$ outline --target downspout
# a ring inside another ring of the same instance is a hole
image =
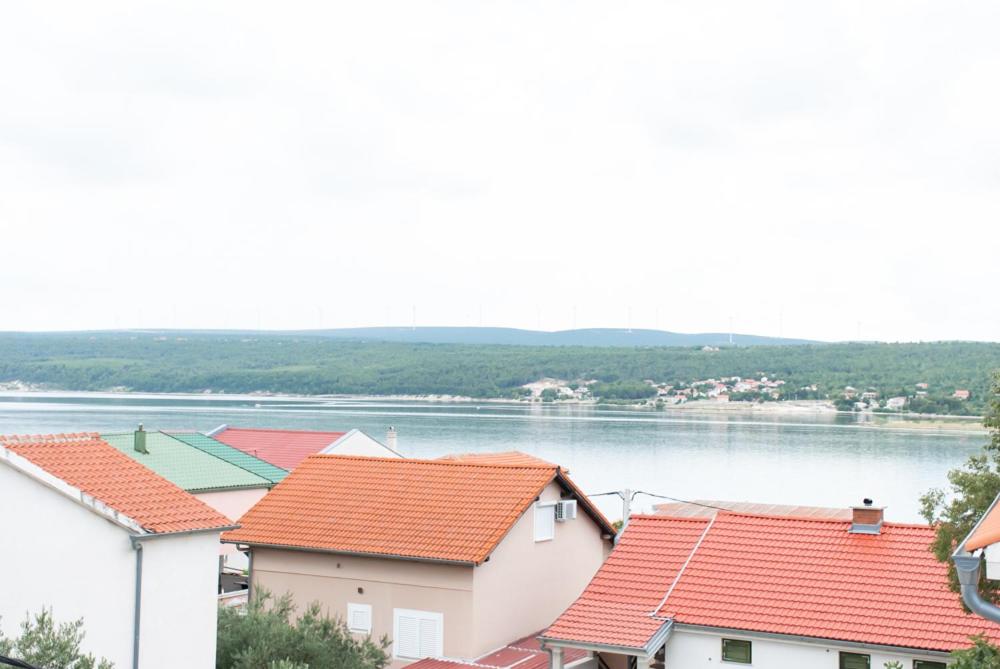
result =
[[[138,540],[138,536],[131,535],[130,540],[133,548],[136,552],[135,586],[134,597],[134,614],[133,647],[132,669],[138,669],[139,665],[140,631],[142,579],[143,559],[143,546]]]
[[[975,555],[965,549],[966,544],[985,519],[994,509],[1000,500],[998,496],[958,547],[952,556],[952,560],[955,566],[959,582],[962,600],[971,611],[990,621],[1000,622],[1000,608],[982,597],[979,590],[982,560],[982,555]]]

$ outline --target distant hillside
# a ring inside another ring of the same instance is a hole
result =
[[[411,328],[389,327],[365,327],[310,331],[297,333],[335,338],[416,343],[516,345],[525,346],[595,346],[599,347],[658,346],[704,346],[799,345],[819,342],[802,339],[781,338],[741,334],[733,334],[731,343],[729,333],[678,333],[658,330],[597,328],[568,330],[551,332],[510,328],[478,327],[421,327]]]
[[[974,413],[983,410],[990,391],[991,374],[1000,368],[1000,344],[961,342],[906,344],[806,344],[798,346],[747,346],[704,351],[701,346],[517,346],[366,341],[325,336],[295,334],[157,332],[0,334],[0,383],[16,381],[46,388],[73,390],[123,389],[152,392],[261,392],[306,394],[453,395],[486,398],[517,396],[522,385],[547,377],[569,381],[598,380],[601,398],[628,398],[651,390],[645,379],[673,385],[726,376],[782,379],[793,398],[807,388],[806,397],[842,398],[844,386],[877,390],[882,397],[917,395],[917,384],[928,384],[922,406],[942,407],[950,413]],[[971,391],[970,401],[946,401],[958,388]]]

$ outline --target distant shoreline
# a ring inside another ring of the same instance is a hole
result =
[[[591,400],[559,400],[551,402],[526,401],[509,398],[480,398],[452,395],[418,395],[396,394],[389,395],[349,394],[302,395],[296,394],[259,392],[243,393],[162,393],[122,390],[96,391],[81,391],[32,388],[4,388],[0,385],[0,397],[55,397],[162,398],[207,401],[303,401],[321,403],[340,400],[354,402],[418,402],[432,404],[482,404],[520,406],[590,406],[596,408],[619,408],[659,414],[701,414],[759,416],[853,416],[859,418],[857,426],[875,429],[959,432],[978,435],[987,433],[980,416],[963,416],[899,413],[851,412],[838,411],[830,400],[790,400],[760,403],[752,402],[720,402],[712,400],[694,400],[678,405],[659,407],[637,403],[608,403]]]

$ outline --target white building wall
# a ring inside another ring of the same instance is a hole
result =
[[[884,669],[885,663],[895,660],[901,662],[904,669],[912,669],[914,659],[942,661],[940,657],[916,654],[899,654],[819,642],[815,644],[757,638],[745,635],[708,633],[684,629],[673,631],[666,645],[665,669],[694,669],[698,667],[726,666],[732,669],[743,666],[759,669],[839,669],[839,651],[871,655],[871,669]],[[752,665],[723,662],[721,658],[721,645],[723,637],[733,639],[744,639],[752,641]]]
[[[402,455],[394,451],[365,433],[355,429],[346,434],[329,446],[323,449],[320,453],[335,455],[348,455],[372,457],[402,458]]]
[[[261,499],[265,496],[270,489],[263,487],[257,488],[196,493],[194,496],[224,515],[236,524],[243,515]],[[247,556],[238,550],[236,545],[219,543],[218,553],[223,556],[227,567],[240,570],[247,570],[249,566]]]
[[[132,667],[136,554],[129,539],[129,532],[36,480],[0,462],[0,524],[5,538],[0,553],[0,628],[7,637],[16,636],[26,613],[35,613],[42,607],[50,607],[57,622],[84,619],[83,651],[111,660],[117,669]],[[210,669],[215,666],[216,600],[219,533],[150,538],[144,544],[140,655],[140,669]]]
[[[0,525],[3,529],[4,540],[0,553],[0,628],[7,637],[16,636],[26,613],[36,613],[42,607],[50,607],[57,621],[70,621],[83,618],[86,636],[82,644],[83,650],[112,661],[119,668],[131,668],[135,559],[126,531],[52,489],[0,462]]]
[[[148,539],[144,543],[140,659],[141,669],[212,669],[215,665],[216,634],[218,602],[216,594],[219,535],[215,532]]]

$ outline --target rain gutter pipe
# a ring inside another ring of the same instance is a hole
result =
[[[957,572],[962,600],[971,611],[990,621],[1000,622],[1000,608],[982,597],[979,591],[979,586],[982,564],[982,553],[976,555],[966,550],[965,545],[988,515],[994,510],[1000,500],[998,496],[958,547],[951,557]]]

